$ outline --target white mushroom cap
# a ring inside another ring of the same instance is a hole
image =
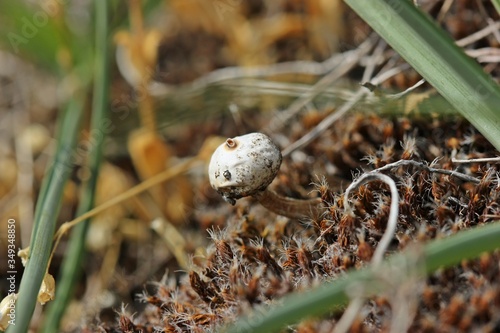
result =
[[[261,133],[251,133],[245,135],[227,139],[226,142],[219,146],[212,155],[208,170],[211,186],[222,195],[225,201],[234,204],[236,199],[254,194],[265,189],[274,179],[281,165],[282,157],[280,150],[269,137]]]

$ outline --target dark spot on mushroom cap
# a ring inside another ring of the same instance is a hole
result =
[[[267,159],[264,160],[267,167],[270,168],[272,167],[273,163],[273,161],[269,159],[265,158]]]

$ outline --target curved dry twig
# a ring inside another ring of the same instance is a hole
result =
[[[423,169],[432,173],[436,173],[443,174],[455,177],[459,179],[467,182],[471,182],[475,184],[479,184],[480,180],[471,176],[452,170],[448,170],[435,168],[431,167],[425,163],[412,160],[401,160],[388,164],[375,170],[379,172],[389,170],[403,166],[410,165],[418,168]]]
[[[350,192],[366,182],[374,180],[378,180],[384,182],[389,186],[391,193],[391,200],[390,211],[386,230],[375,251],[372,260],[372,265],[378,266],[382,262],[384,253],[385,253],[392,239],[396,229],[399,212],[399,195],[395,181],[390,177],[376,170],[364,174],[352,183],[346,190],[344,196],[345,204],[345,210],[349,213],[353,212],[351,205],[347,199],[349,196]]]
[[[386,230],[375,251],[371,262],[372,266],[377,267],[382,263],[384,254],[386,251],[394,235],[397,224],[399,212],[399,196],[396,184],[394,180],[388,176],[378,172],[377,169],[368,173],[366,173],[350,184],[350,185],[346,190],[344,195],[345,209],[347,214],[351,214],[353,210],[348,200],[350,192],[366,182],[373,180],[378,180],[388,184],[391,192],[391,200],[390,211]],[[352,300],[336,326],[335,333],[340,333],[347,332],[352,323],[358,314],[364,302],[364,298],[361,296],[355,296]]]
[[[465,159],[458,159],[452,158],[452,163],[460,164],[479,163],[500,163],[500,156],[496,157],[488,158]]]

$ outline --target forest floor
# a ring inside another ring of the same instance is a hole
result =
[[[253,310],[257,313],[292,292],[303,292],[316,285],[344,276],[348,270],[369,266],[387,226],[393,198],[389,185],[379,180],[368,181],[345,196],[345,189],[363,174],[378,169],[393,180],[399,194],[397,227],[384,256],[421,246],[427,242],[500,219],[500,163],[490,160],[471,162],[465,160],[497,157],[499,152],[426,83],[404,61],[340,1],[248,1],[244,3],[218,0],[209,8],[200,1],[170,1],[146,20],[161,36],[157,45],[155,72],[150,75],[154,83],[145,94],[135,89],[130,67],[114,64],[111,101],[113,130],[107,138],[95,203],[97,207],[157,173],[150,165],[169,169],[199,154],[210,140],[217,142],[246,133],[264,132],[282,149],[283,163],[270,188],[281,195],[297,199],[321,198],[321,214],[294,220],[269,212],[252,198],[239,199],[233,207],[210,187],[206,157],[181,174],[95,216],[89,230],[83,272],[62,324],[61,332],[212,332]],[[366,298],[347,326],[349,332],[462,332],[469,331],[498,332],[500,328],[500,251],[496,251],[426,276],[416,270],[381,272],[388,285],[384,293]],[[6,216],[16,210],[8,199],[14,199],[20,162],[15,152],[16,132],[30,145],[34,157],[32,176],[38,190],[49,159],[57,115],[56,102],[46,97],[55,94],[57,84],[28,64],[15,59],[16,67],[32,79],[24,89],[33,95],[27,104],[30,119],[22,122],[18,131],[5,128],[1,153],[0,208]],[[438,21],[497,81],[500,77],[499,62],[476,50],[499,47],[498,28],[481,37],[473,36],[499,20],[490,2],[452,1],[448,8],[442,2],[422,1],[421,7]],[[86,169],[77,165],[66,191],[59,222],[72,221]],[[286,329],[290,332],[332,332],[343,318],[343,310],[320,318],[309,319]],[[0,99],[4,109],[12,96],[22,95],[13,78],[4,77]],[[68,241],[63,237],[48,271],[57,278]],[[143,119],[151,101],[156,118],[153,124]],[[19,248],[26,246],[30,228],[24,227],[19,239]],[[136,129],[139,118],[143,127],[154,126],[155,134]],[[45,312],[39,308],[34,325],[42,323]],[[11,59],[2,53],[2,74]],[[353,108],[343,110],[345,104],[356,100]],[[393,95],[414,88],[399,98]]]

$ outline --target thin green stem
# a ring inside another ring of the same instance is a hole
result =
[[[9,333],[23,333],[27,332],[35,307],[39,290],[43,279],[46,273],[52,246],[52,241],[65,185],[72,169],[74,156],[74,147],[78,137],[83,101],[77,93],[74,98],[69,102],[59,124],[58,147],[54,160],[46,175],[43,189],[40,193],[34,218],[34,227],[31,238],[29,259],[20,284],[18,298],[16,305],[16,312],[15,325],[10,325],[7,331]]]
[[[95,63],[91,129],[89,138],[90,148],[88,162],[90,169],[90,177],[83,187],[81,199],[76,213],[79,217],[93,207],[95,190],[102,157],[102,146],[107,129],[102,127],[107,121],[108,110],[109,64],[108,12],[108,6],[107,1],[95,0]],[[85,241],[88,229],[89,219],[75,226],[71,234],[68,248],[62,266],[57,288],[55,301],[49,305],[42,332],[50,333],[59,331],[60,322],[73,295],[74,287],[78,280],[82,263],[85,257]]]

